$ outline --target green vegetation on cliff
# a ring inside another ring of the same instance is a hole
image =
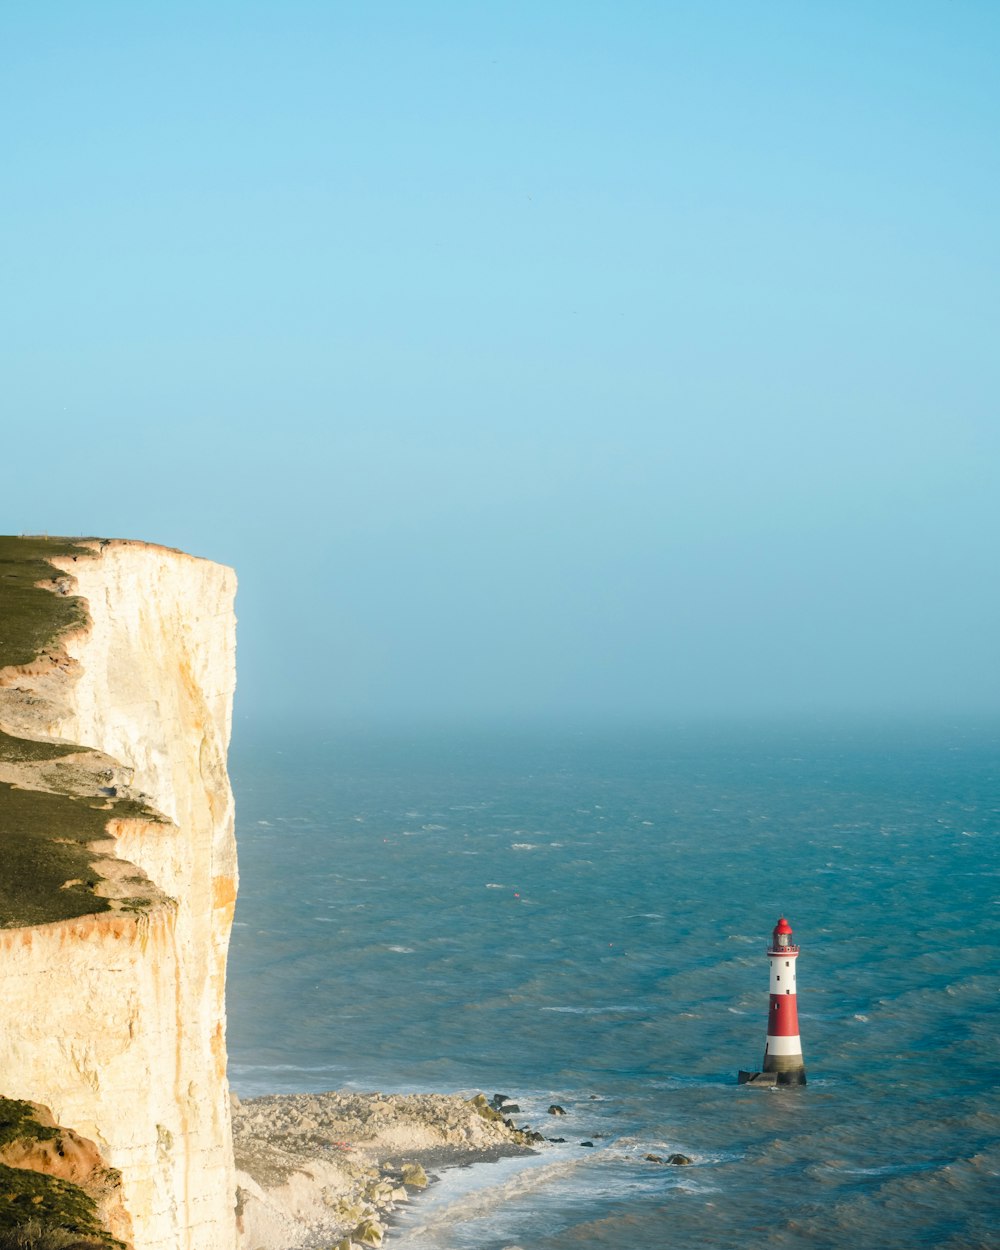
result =
[[[58,759],[85,749],[73,744],[30,740],[15,737],[0,730],[0,759],[15,763],[34,762]]]
[[[118,796],[112,789],[86,795],[73,792],[80,787],[65,783],[65,789],[51,768],[41,777],[31,768],[88,751],[84,746],[22,738],[0,730],[0,767],[7,765],[0,783],[0,928],[22,927],[66,920],[111,909],[112,902],[93,893],[100,878],[92,866],[98,858],[88,845],[103,838],[110,819],[136,819],[155,823],[163,818],[140,802]],[[69,593],[71,582],[46,558],[56,556],[86,559],[92,552],[67,539],[0,537],[0,667],[29,665],[48,648],[58,649],[59,637],[67,630],[87,623],[86,600]],[[149,905],[152,900],[139,896],[118,901],[114,906],[135,911]]]
[[[0,1152],[11,1143],[28,1138],[35,1141],[48,1141],[56,1139],[60,1132],[58,1127],[42,1125],[36,1118],[35,1110],[31,1103],[25,1101],[0,1097]]]
[[[0,1250],[9,1247],[43,1250],[74,1246],[104,1247],[108,1250],[124,1250],[123,1243],[111,1235],[101,1223],[95,1199],[78,1185],[38,1171],[8,1165],[0,1161]],[[0,1159],[6,1147],[26,1142],[49,1142],[59,1139],[64,1130],[37,1122],[33,1106],[28,1102],[0,1097]]]
[[[52,557],[76,557],[91,554],[87,549],[70,540],[58,538],[0,536],[0,667],[28,664],[63,631],[85,623],[87,615],[84,601],[78,596],[62,593],[58,589],[65,575],[48,561]],[[51,583],[53,590],[43,588],[39,583]]]
[[[110,818],[162,821],[161,817],[140,802],[124,799],[98,799],[20,789],[0,781],[0,929],[56,922],[108,910],[111,902],[92,893],[100,878],[91,866],[97,856],[87,845],[104,837]],[[132,910],[148,900],[129,899]]]

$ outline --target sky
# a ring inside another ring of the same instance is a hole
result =
[[[984,715],[1000,711],[998,525],[1000,5],[991,0],[741,0],[492,0],[201,0],[158,3],[9,0],[0,7],[0,425],[0,531],[141,538],[232,565],[240,576],[237,720],[632,720],[819,715]]]

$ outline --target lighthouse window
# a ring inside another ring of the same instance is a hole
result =
[[[790,989],[786,989],[786,995],[790,994]]]
[[[780,981],[780,974],[777,974],[776,977],[776,981]]]
[[[788,967],[790,966],[790,961],[785,960],[787,961],[786,962],[785,966]]]

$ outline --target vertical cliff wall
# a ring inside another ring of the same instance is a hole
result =
[[[79,542],[42,551],[53,577],[41,583],[61,610],[58,629],[33,658],[0,669],[0,738],[0,830],[0,1093],[48,1105],[58,1121],[97,1143],[108,1162],[119,1170],[137,1250],[230,1250],[235,1246],[234,1177],[225,1063],[224,967],[237,888],[232,797],[225,766],[235,675],[234,574],[226,568],[165,549],[129,542]],[[4,586],[0,582],[0,644],[3,640]]]

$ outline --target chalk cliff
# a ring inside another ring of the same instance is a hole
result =
[[[0,1094],[45,1105],[58,1123],[95,1142],[108,1166],[121,1171],[121,1191],[137,1250],[235,1250],[235,1186],[226,1067],[224,993],[226,957],[237,885],[232,800],[226,769],[235,673],[234,573],[226,568],[167,549],[124,541],[0,539],[0,1003]]]

